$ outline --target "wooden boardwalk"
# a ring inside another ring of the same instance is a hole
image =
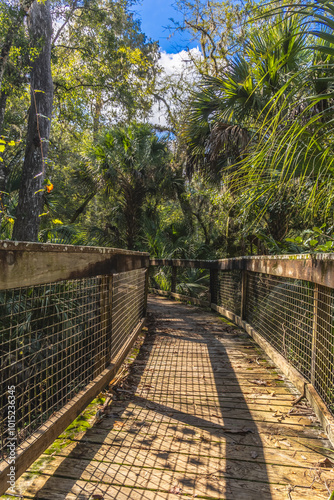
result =
[[[334,456],[312,412],[305,402],[292,405],[298,395],[291,385],[286,381],[245,333],[216,314],[160,298],[154,298],[148,303],[151,314],[148,335],[126,381],[116,388],[112,404],[107,415],[63,449],[56,453],[51,461],[35,475],[25,474],[19,481],[23,499],[35,498],[49,500],[90,499],[120,500],[187,499],[270,500],[298,499],[326,500],[334,487]]]

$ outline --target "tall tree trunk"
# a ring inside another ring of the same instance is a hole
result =
[[[1,91],[0,94],[0,136],[3,135],[3,128],[5,113],[6,109],[7,99],[8,95],[6,91]]]
[[[2,160],[3,153],[0,152],[0,225],[3,219],[4,201],[4,192],[6,192],[7,174],[6,168]],[[1,91],[0,94],[0,138],[3,133],[3,127],[6,107],[7,99],[7,94],[5,91]]]
[[[38,241],[39,217],[43,204],[43,182],[45,178],[45,162],[47,155],[50,130],[53,98],[53,85],[51,73],[51,45],[52,25],[50,9],[50,0],[39,2],[35,0],[31,7],[29,19],[29,32],[32,45],[39,51],[39,56],[31,63],[31,82],[30,86],[31,96],[31,102],[28,120],[27,140],[21,185],[19,193],[19,199],[12,239],[20,241]]]

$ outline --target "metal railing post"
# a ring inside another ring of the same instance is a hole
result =
[[[149,266],[146,270],[145,274],[144,297],[143,313],[143,317],[146,317],[147,315],[147,304],[148,298],[149,280],[149,268],[150,270]]]
[[[172,293],[176,293],[177,277],[177,268],[176,266],[172,266],[172,270],[171,285],[171,291]]]
[[[319,285],[314,283],[313,306],[313,316],[312,335],[311,358],[311,382],[314,387],[315,384],[316,359],[317,332],[318,334],[318,305]]]
[[[247,292],[247,272],[246,270],[242,270],[241,283],[241,309],[240,316],[242,320],[245,320],[246,316]]]
[[[218,270],[216,269],[210,269],[210,304],[213,304],[218,305]]]
[[[108,301],[107,308],[108,306],[107,323],[107,329],[108,327],[107,334],[107,339],[106,360],[106,367],[109,366],[111,360],[112,352],[112,338],[113,334],[112,321],[113,296],[113,277],[112,275],[108,277]]]

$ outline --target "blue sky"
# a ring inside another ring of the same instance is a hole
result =
[[[169,39],[168,38],[170,32],[165,28],[171,24],[170,18],[181,21],[181,17],[173,7],[173,1],[169,0],[142,0],[141,4],[135,6],[134,10],[137,14],[137,17],[141,20],[142,30],[148,37],[154,40],[158,40],[162,49],[163,50],[169,53],[176,53],[187,47],[196,47],[198,43],[189,41],[186,36],[176,35]]]

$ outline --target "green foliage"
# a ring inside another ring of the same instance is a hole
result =
[[[333,79],[333,2],[276,2],[270,6],[249,2],[227,2],[177,1],[176,6],[184,19],[171,27],[199,40],[203,57],[197,59],[189,52],[191,72],[162,77],[158,62],[158,45],[146,39],[131,12],[132,4],[126,0],[94,0],[86,5],[71,1],[64,10],[62,2],[53,3],[54,32],[52,58],[55,99],[46,175],[55,188],[45,195],[39,240],[57,243],[123,247],[149,251],[152,256],[171,258],[213,258],[253,253],[314,252],[332,250],[333,202],[333,139],[332,135]],[[1,238],[11,238],[24,157],[26,116],[29,100],[27,84],[28,62],[38,54],[38,48],[29,47],[26,29],[22,23],[13,42],[3,82],[6,93],[3,130],[5,150],[0,152]],[[157,99],[168,107],[168,125],[178,136],[158,133],[146,123],[153,102]],[[5,23],[14,17],[8,3],[2,3],[0,17]],[[322,226],[328,227],[320,235],[310,228]],[[196,282],[196,277],[185,277],[185,282]],[[0,35],[0,44],[6,37],[5,29]]]
[[[295,253],[315,253],[319,252],[324,253],[332,253],[334,246],[334,241],[333,226],[326,229],[326,225],[324,223],[321,228],[315,226],[311,229],[307,229],[303,231],[300,235],[292,237],[286,238],[285,241],[290,244],[290,251],[286,252],[291,254],[291,249],[293,249]]]
[[[144,34],[140,32],[140,26],[129,10],[129,3],[125,0],[94,0],[89,3],[89,8],[79,8],[76,2],[72,3],[72,15],[64,20],[64,27],[59,29],[53,55],[53,70],[55,86],[55,98],[59,105],[59,118],[63,121],[73,120],[73,115],[85,126],[90,125],[95,134],[103,121],[116,117],[125,119],[136,116],[145,116],[150,106],[152,88],[157,70],[158,48],[156,44],[147,41]]]

